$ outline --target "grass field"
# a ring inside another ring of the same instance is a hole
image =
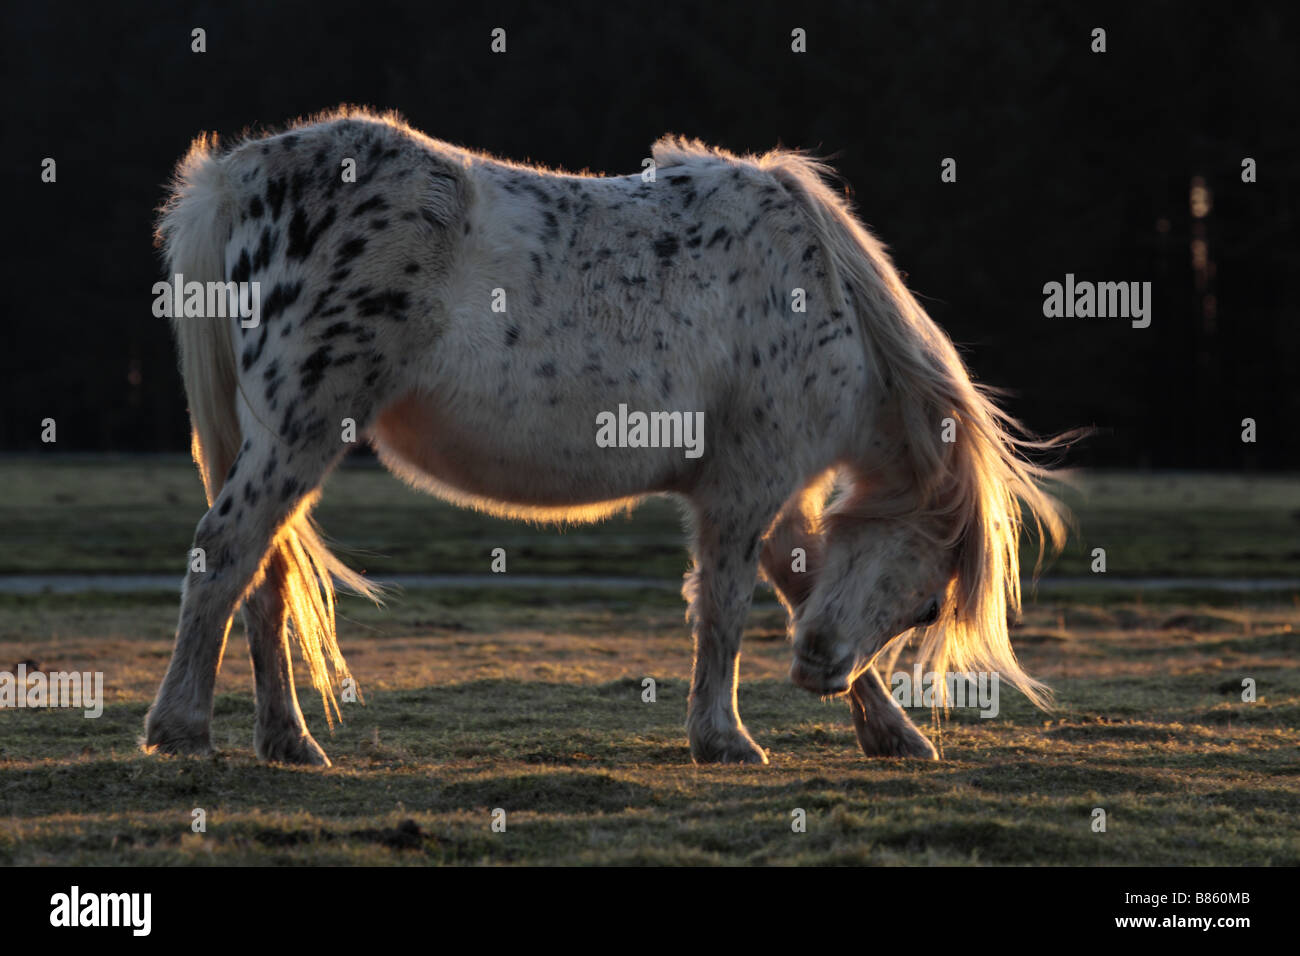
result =
[[[327,484],[318,512],[323,526],[348,555],[352,566],[377,574],[408,572],[464,574],[489,572],[491,548],[506,548],[511,572],[521,574],[592,574],[674,578],[688,567],[677,507],[665,499],[651,499],[630,517],[616,517],[604,523],[561,529],[523,525],[447,506],[406,487],[378,467],[351,467],[338,470]],[[1106,549],[1108,573],[1119,576],[1227,575],[1237,578],[1300,575],[1300,480],[1293,477],[1182,476],[1109,473],[1084,477],[1078,489],[1063,494],[1078,516],[1079,533],[1051,568],[1051,574],[1088,575],[1093,548]],[[196,520],[205,512],[202,489],[193,466],[181,457],[170,458],[80,461],[46,464],[33,459],[0,459],[0,527],[6,547],[0,552],[0,573],[182,573]]]
[[[1300,864],[1300,654],[1300,588],[1254,594],[1101,586],[1083,592],[1042,590],[1014,635],[1026,667],[1056,688],[1058,708],[1044,715],[1007,688],[996,719],[956,710],[933,732],[941,762],[867,760],[858,751],[843,701],[820,701],[790,685],[783,616],[764,591],[750,618],[742,662],[741,713],[773,761],[769,767],[693,767],[683,725],[691,652],[679,598],[659,588],[617,592],[579,586],[563,589],[450,589],[396,594],[385,610],[344,598],[341,636],[367,703],[345,705],[345,722],[330,734],[312,693],[301,695],[310,724],[336,765],[326,772],[261,766],[253,759],[251,674],[240,625],[235,625],[218,686],[212,759],[147,757],[135,748],[145,711],[169,658],[177,594],[0,595],[0,671],[30,659],[46,670],[103,670],[108,704],[96,721],[69,710],[0,710],[0,864],[334,863],[453,863]],[[659,501],[602,526],[555,531],[498,523],[415,496],[379,472],[356,467],[333,478],[320,513],[327,530],[348,547],[368,552],[351,563],[381,572],[487,573],[491,548],[506,547],[511,574],[595,573],[676,579],[687,564],[673,507]],[[1085,574],[1091,547],[1106,547],[1111,576],[1298,577],[1300,481],[1126,475],[1086,476],[1078,506],[1081,534],[1052,573]],[[0,525],[5,573],[179,571],[202,503],[196,479],[182,460],[0,464]],[[657,702],[642,702],[644,677],[657,681]],[[1240,700],[1245,677],[1257,682],[1257,701]],[[190,830],[195,808],[206,811],[207,832]],[[1107,811],[1106,832],[1091,829],[1094,808]],[[506,832],[490,828],[495,808],[506,810]],[[806,811],[806,832],[791,831],[796,808]]]

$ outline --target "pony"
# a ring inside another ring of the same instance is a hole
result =
[[[265,761],[329,766],[298,705],[289,645],[295,639],[333,727],[336,683],[351,678],[334,629],[334,582],[375,599],[377,587],[331,554],[310,516],[324,478],[351,447],[349,424],[396,476],[457,504],[525,520],[589,521],[629,507],[649,493],[682,499],[693,561],[683,586],[695,650],[685,729],[695,762],[767,763],[737,712],[738,667],[744,624],[760,576],[770,582],[788,613],[793,683],[821,696],[845,696],[865,755],[936,758],[936,750],[882,685],[876,663],[914,640],[919,660],[937,671],[993,670],[1042,707],[1049,691],[1021,669],[1008,638],[1007,615],[1020,607],[1018,536],[1033,526],[1043,547],[1061,547],[1066,512],[1044,485],[1055,473],[1032,453],[1055,442],[1032,438],[969,374],[953,344],[908,291],[884,249],[832,187],[830,167],[796,150],[742,156],[673,135],[658,140],[643,172],[622,176],[574,174],[514,163],[426,137],[394,115],[347,107],[221,148],[215,136],[200,135],[177,166],[155,233],[172,276],[229,289],[230,315],[171,315],[192,426],[192,449],[209,505],[192,538],[206,560],[185,575],[174,653],[145,721],[143,748],[168,753],[209,753],[214,684],[234,613],[242,606],[255,676],[255,753]],[[235,315],[234,297],[265,288],[255,322]],[[701,426],[686,448],[680,422]]]

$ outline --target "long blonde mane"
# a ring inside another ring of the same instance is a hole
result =
[[[911,473],[905,516],[938,516],[951,531],[935,545],[956,550],[957,565],[945,610],[934,624],[914,634],[921,667],[941,674],[990,670],[1009,682],[1042,708],[1050,704],[1050,690],[1022,670],[1008,638],[1008,614],[1018,615],[1021,604],[1019,544],[1022,530],[1033,526],[1040,546],[1035,575],[1041,567],[1044,548],[1059,552],[1066,537],[1068,511],[1042,485],[1064,474],[1028,460],[1025,454],[1061,447],[1078,433],[1044,441],[1031,438],[1022,424],[995,405],[992,389],[975,384],[949,337],[927,314],[901,280],[882,244],[858,221],[847,201],[826,186],[830,168],[801,154],[781,149],[758,158],[758,166],[771,172],[802,200],[828,254],[831,283],[853,297],[871,367],[897,398],[904,442],[897,448]],[[885,651],[882,662],[888,674],[907,641],[899,640]],[[943,442],[941,422],[950,416],[956,424],[956,441]]]

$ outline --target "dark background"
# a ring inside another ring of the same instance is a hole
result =
[[[976,378],[1014,390],[1009,408],[1039,433],[1092,424],[1101,430],[1069,457],[1083,465],[1239,469],[1300,467],[1299,327],[1293,302],[1297,262],[1299,33],[1291,4],[1150,3],[1134,9],[1093,4],[892,2],[866,3],[518,4],[331,2],[308,5],[238,2],[5,5],[3,164],[9,191],[1,373],[0,450],[41,450],[40,419],[58,420],[58,450],[179,451],[187,448],[185,408],[166,321],[153,318],[151,286],[164,271],[151,242],[152,216],[172,166],[198,131],[270,126],[346,101],[397,109],[429,135],[514,158],[619,174],[638,171],[655,137],[672,130],[742,152],[797,145],[831,156],[854,192],[861,215],[888,244],[921,300],[964,350]],[[1046,319],[1041,287],[1069,273],[1092,281],[1151,281],[1154,288],[1153,325],[1139,331],[1123,319]],[[1188,190],[1198,175],[1212,192],[1214,207],[1203,223],[1209,261],[1198,290]],[[943,157],[958,159],[958,183],[939,181]],[[789,52],[792,28],[807,29],[808,53]],[[40,182],[41,159],[57,159],[58,184]],[[490,31],[507,29],[508,53],[490,53]],[[1108,53],[1090,53],[1090,31],[1106,28]],[[1239,441],[1244,417],[1258,421],[1258,444]],[[1241,159],[1258,163],[1258,183],[1241,183]],[[207,30],[207,53],[189,51],[195,26]]]

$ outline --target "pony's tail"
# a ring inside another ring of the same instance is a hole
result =
[[[994,390],[975,385],[953,343],[910,293],[878,240],[860,223],[847,202],[827,187],[828,166],[797,153],[781,150],[759,158],[758,165],[783,183],[799,200],[827,255],[830,281],[853,298],[867,358],[879,378],[891,382],[899,402],[906,445],[900,450],[911,466],[916,494],[909,511],[951,516],[952,534],[939,545],[956,550],[957,572],[948,607],[938,621],[919,634],[918,662],[939,672],[981,670],[996,672],[1044,710],[1051,704],[1050,690],[1021,669],[1008,638],[1008,614],[1018,614],[1021,604],[1019,542],[1022,528],[1034,527],[1039,543],[1038,572],[1044,551],[1057,552],[1063,547],[1070,520],[1068,509],[1043,486],[1068,476],[1030,460],[1026,455],[1057,450],[1086,433],[1077,431],[1048,440],[1038,440],[994,402]],[[954,443],[941,442],[936,422],[951,415],[961,428],[962,439]],[[891,669],[904,642],[898,640],[882,659]]]
[[[334,579],[360,594],[378,600],[380,589],[337,559],[322,540],[309,514],[316,497],[311,495],[280,528],[248,592],[261,585],[274,557],[283,573],[275,575],[290,625],[323,703],[328,724],[340,714],[332,683],[352,677],[337,642],[334,600]],[[237,410],[238,383],[231,322],[218,317],[171,317],[191,421],[191,453],[201,475],[209,508],[219,492],[244,440]],[[225,282],[225,249],[233,230],[237,196],[221,158],[215,155],[216,137],[199,136],[177,168],[168,198],[160,210],[156,238],[162,246],[170,277],[180,273],[183,282]]]

